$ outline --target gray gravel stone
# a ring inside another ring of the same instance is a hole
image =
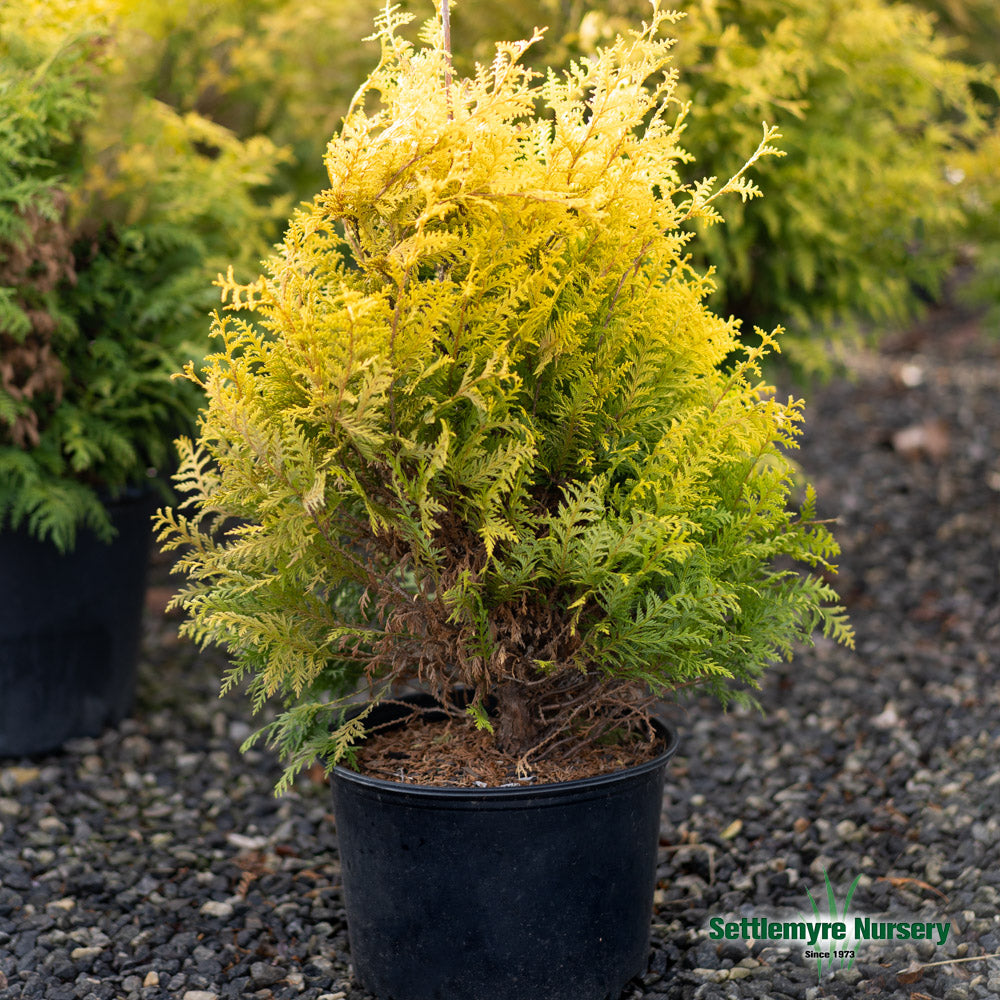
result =
[[[280,967],[271,965],[261,962],[256,962],[250,968],[250,977],[253,985],[259,987],[271,986],[285,978],[287,974],[286,970]]]

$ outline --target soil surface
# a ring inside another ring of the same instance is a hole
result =
[[[687,1000],[888,997],[894,1000],[1000,1000],[1000,417],[1000,342],[984,336],[975,318],[951,310],[853,360],[853,376],[807,392],[807,432],[799,458],[819,492],[822,516],[840,516],[841,589],[857,634],[855,652],[821,641],[767,675],[761,695],[765,713],[723,712],[708,700],[663,709],[682,739],[668,772],[648,966],[622,1000]],[[120,727],[42,758],[0,761],[0,997],[56,1000],[372,1000],[353,980],[331,795],[321,772],[306,773],[280,801],[270,794],[280,770],[270,751],[237,749],[250,731],[247,702],[239,696],[216,697],[222,659],[175,639],[176,623],[162,614],[168,590],[162,582],[151,591],[137,711]],[[827,879],[840,918],[849,888],[855,886],[846,923],[944,925],[948,931],[922,940],[848,940],[853,958],[818,964],[802,943],[763,937],[759,923],[814,919],[811,898],[828,921]]]
[[[502,787],[567,781],[615,772],[650,760],[666,747],[651,728],[648,734],[635,733],[620,742],[576,748],[570,759],[522,762],[517,756],[500,752],[492,735],[460,718],[443,721],[418,720],[407,722],[404,729],[395,728],[370,735],[359,747],[356,762],[358,772],[386,780],[444,787]]]

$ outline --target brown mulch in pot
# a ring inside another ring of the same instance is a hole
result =
[[[460,719],[436,721],[418,718],[409,720],[405,726],[371,734],[360,746],[356,756],[357,770],[364,774],[387,780],[432,786],[469,787],[493,787],[527,785],[567,781],[615,772],[650,760],[664,750],[661,739],[636,732],[619,742],[578,747],[567,757],[562,754],[558,760],[529,760],[519,768],[518,756],[500,752],[492,734]]]

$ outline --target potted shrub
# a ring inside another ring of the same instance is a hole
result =
[[[332,770],[354,969],[367,989],[398,1000],[450,997],[601,1000],[645,967],[664,767],[674,736],[652,720],[656,699],[703,689],[726,701],[749,701],[765,666],[819,629],[845,643],[852,636],[824,574],[838,550],[807,487],[796,510],[797,471],[787,456],[801,419],[801,401],[778,399],[759,371],[777,333],[758,331],[759,346],[743,347],[737,320],[716,317],[704,304],[712,283],[688,264],[689,220],[720,220],[714,205],[721,193],[758,194],[746,170],[774,150],[770,128],[742,170],[726,183],[681,184],[683,109],[660,28],[672,17],[654,8],[648,24],[563,74],[538,78],[518,62],[530,42],[498,44],[495,62],[462,81],[452,72],[445,23],[428,24],[419,50],[398,35],[402,17],[387,10],[377,27],[383,55],[327,149],[330,186],[292,217],[282,246],[255,282],[220,281],[226,306],[213,323],[220,349],[187,375],[206,393],[197,439],[180,441],[180,507],[157,513],[159,537],[188,579],[178,596],[188,636],[227,647],[232,659],[223,690],[245,682],[257,708],[276,697],[281,711],[261,729],[288,763],[279,790],[318,756]]]
[[[270,211],[257,207],[251,194],[267,179],[276,155],[270,142],[243,143],[197,116],[182,117],[145,95],[123,68],[124,41],[108,23],[84,31],[44,5],[27,2],[7,4],[0,19],[0,386],[0,690],[0,754],[23,754],[53,749],[71,736],[93,735],[125,714],[132,703],[155,479],[166,482],[172,469],[172,438],[193,426],[198,395],[170,376],[185,359],[204,354],[204,320],[213,294],[211,278],[224,258],[242,265],[264,246]]]

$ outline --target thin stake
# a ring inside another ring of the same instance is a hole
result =
[[[451,99],[452,67],[452,56],[450,22],[450,0],[441,0],[441,8],[443,35],[443,44],[446,57],[445,75],[446,93],[449,121],[453,118]]]
[[[972,956],[961,958],[955,958],[928,963],[923,963],[919,965],[919,971],[935,967],[956,964],[984,961],[1000,957],[1000,952],[978,956]],[[903,972],[909,971],[904,969]],[[916,969],[911,970],[916,972]]]

